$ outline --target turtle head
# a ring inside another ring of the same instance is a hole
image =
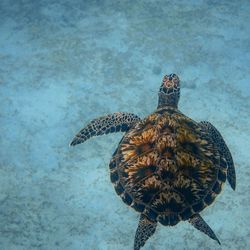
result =
[[[169,75],[165,75],[163,78],[162,83],[159,90],[158,95],[159,96],[158,103],[158,108],[160,108],[168,106],[176,108],[178,107],[178,103],[180,95],[180,81],[177,75],[175,74],[171,74]]]

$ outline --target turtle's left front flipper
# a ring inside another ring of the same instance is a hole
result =
[[[70,144],[70,146],[74,146],[76,145],[84,142],[91,137],[110,133],[117,132],[125,132],[129,130],[133,125],[141,120],[137,115],[130,113],[121,112],[117,112],[117,113],[110,114],[93,120],[77,133],[77,135],[75,136]]]
[[[221,244],[217,237],[213,231],[210,227],[203,219],[199,214],[196,214],[192,216],[189,220],[189,221],[195,228],[204,233],[214,240],[218,242],[220,244]]]
[[[233,190],[235,190],[236,186],[236,177],[235,168],[232,156],[222,136],[218,130],[209,122],[205,121],[200,122],[200,123],[207,131],[212,138],[212,139],[215,143],[217,146],[219,151],[226,160],[227,166],[227,178],[229,183]]]
[[[134,250],[138,250],[142,247],[143,247],[146,241],[153,235],[155,231],[157,226],[157,222],[153,222],[148,219],[145,215],[141,214],[140,219],[137,230],[136,231],[134,242]]]

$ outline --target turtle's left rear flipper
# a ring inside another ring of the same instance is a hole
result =
[[[125,132],[129,130],[134,124],[140,121],[140,119],[137,115],[130,113],[121,112],[117,112],[117,113],[110,114],[93,120],[77,133],[70,144],[70,146],[74,146],[76,145],[84,142],[91,137],[110,133],[117,132]]]
[[[189,221],[195,228],[204,233],[214,240],[218,242],[218,244],[221,244],[217,237],[213,231],[210,227],[203,219],[199,214],[196,214],[190,218]]]
[[[156,229],[157,223],[158,222],[151,222],[150,219],[149,221],[145,215],[141,214],[140,219],[137,230],[136,231],[134,242],[134,250],[138,250],[142,247],[143,247],[145,243],[154,233]]]

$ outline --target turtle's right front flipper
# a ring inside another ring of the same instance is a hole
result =
[[[217,145],[218,149],[222,155],[225,159],[228,166],[227,171],[227,178],[229,183],[233,190],[235,190],[236,186],[236,177],[235,168],[232,156],[229,149],[226,144],[222,136],[218,130],[209,122],[205,121],[201,121],[200,124],[201,124],[203,128],[205,128],[207,132],[208,132],[215,143]]]
[[[141,120],[137,115],[130,113],[121,112],[117,112],[117,113],[110,114],[93,120],[82,129],[79,132],[73,139],[71,143],[70,142],[70,146],[74,146],[76,145],[84,142],[91,137],[110,133],[117,132],[125,132],[129,130],[133,125]]]

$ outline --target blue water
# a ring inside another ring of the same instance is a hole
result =
[[[50,250],[131,250],[139,215],[124,204],[116,194],[109,179],[108,163],[122,135],[114,134],[96,138],[74,148],[69,148],[68,144],[77,131],[93,118],[117,111],[131,112],[143,117],[155,110],[157,103],[157,92],[163,75],[172,72],[178,74],[182,82],[180,110],[195,120],[209,120],[221,131],[234,157],[237,175],[237,187],[234,193],[227,183],[223,191],[214,204],[201,213],[221,241],[221,246],[183,221],[173,228],[158,226],[156,233],[145,245],[144,250],[186,249],[250,249],[250,201],[249,196],[250,180],[250,120],[249,116],[250,104],[250,4],[249,0],[233,1],[204,1],[200,0],[186,1],[119,1],[113,0],[95,1],[1,0],[0,5],[0,189],[0,250],[25,250],[29,249]]]

